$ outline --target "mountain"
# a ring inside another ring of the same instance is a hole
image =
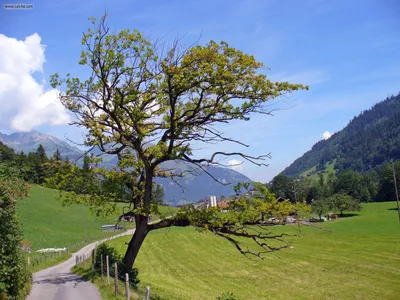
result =
[[[52,156],[58,148],[63,157],[67,157],[70,159],[78,159],[84,152],[73,146],[64,141],[62,141],[55,137],[50,135],[45,134],[35,131],[30,132],[19,132],[13,133],[9,135],[0,133],[0,141],[6,145],[13,149],[17,152],[23,151],[24,153],[35,152],[41,143],[44,148],[48,156]]]
[[[161,178],[156,178],[156,182],[164,187],[164,194],[165,202],[171,205],[179,205],[183,203],[191,203],[212,195],[219,196],[229,196],[234,194],[233,187],[240,182],[248,182],[252,180],[238,172],[231,169],[211,166],[206,168],[207,171],[220,181],[226,183],[230,183],[230,185],[223,185],[217,182],[207,174],[193,165],[189,165],[179,161],[169,161],[162,164],[161,167],[167,169],[172,169],[178,173],[182,170],[194,169],[197,174],[187,173],[181,178],[175,178],[179,185],[169,179]],[[23,151],[24,153],[35,152],[40,144],[42,144],[48,156],[51,156],[58,148],[63,158],[67,157],[72,160],[82,157],[83,151],[55,137],[35,131],[24,133],[13,133],[9,135],[0,133],[0,141],[17,152]],[[118,158],[114,155],[103,155],[101,166],[110,169],[116,166]],[[101,154],[100,149],[94,149],[90,151],[96,155]],[[184,194],[181,188],[183,188]]]
[[[334,164],[334,169],[339,171],[349,169],[363,173],[374,169],[378,170],[392,159],[396,160],[400,159],[400,93],[396,96],[392,96],[387,98],[383,101],[376,104],[370,109],[362,112],[358,116],[353,118],[345,128],[334,134],[328,139],[317,142],[312,149],[296,160],[281,173],[288,176],[297,177],[303,173],[311,170],[316,171],[325,169],[326,166]]]
[[[196,166],[179,161],[168,161],[159,166],[166,169],[174,168],[177,173],[186,170],[190,170],[191,172],[185,174],[185,176],[181,178],[175,178],[175,180],[178,184],[169,179],[163,178],[156,178],[156,182],[164,187],[165,201],[171,205],[179,205],[196,202],[209,196],[214,195],[218,198],[222,195],[226,196],[230,196],[235,194],[233,187],[240,182],[252,182],[249,178],[242,174],[234,170],[226,168],[209,166],[205,168],[214,178],[228,185],[221,184],[217,182],[207,174]]]

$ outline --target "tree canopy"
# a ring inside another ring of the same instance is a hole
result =
[[[252,156],[241,152],[226,152],[218,151],[207,157],[194,157],[193,143],[212,143],[225,141],[245,146],[238,138],[227,137],[214,126],[220,123],[228,123],[235,120],[248,122],[253,114],[271,115],[270,107],[266,105],[268,101],[287,93],[309,88],[303,85],[284,82],[273,82],[260,72],[265,66],[252,56],[232,47],[225,40],[219,43],[211,41],[204,45],[195,44],[184,48],[177,39],[171,46],[161,42],[151,42],[136,30],[123,30],[115,34],[107,27],[105,15],[99,22],[92,18],[93,27],[83,34],[82,43],[83,47],[80,64],[89,68],[91,76],[84,80],[68,75],[63,80],[57,73],[51,77],[52,87],[60,89],[59,101],[74,115],[73,124],[87,129],[85,145],[99,148],[104,153],[118,155],[118,172],[113,175],[115,179],[122,178],[126,188],[131,192],[136,224],[136,230],[124,258],[126,266],[131,267],[146,235],[152,229],[171,222],[164,220],[157,225],[148,225],[148,217],[152,209],[153,177],[175,178],[184,174],[159,167],[161,163],[170,160],[179,160],[195,165],[205,172],[208,164],[219,164],[222,157],[236,156],[262,167],[269,155]]]

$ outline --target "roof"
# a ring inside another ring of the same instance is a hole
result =
[[[219,208],[227,208],[229,205],[230,200],[221,200],[217,202],[218,209]]]
[[[279,202],[286,200],[286,199],[282,197],[278,197],[275,199]]]

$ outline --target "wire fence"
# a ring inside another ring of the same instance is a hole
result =
[[[25,251],[26,260],[29,270],[36,271],[48,267],[52,266],[56,264],[69,258],[71,254],[76,252],[80,250],[84,247],[94,242],[98,241],[98,238],[88,238],[88,239],[69,244],[65,247],[65,251],[39,253],[35,251],[29,252]],[[102,239],[102,241],[97,244],[125,235],[130,234],[129,229],[124,231],[118,232],[110,232],[109,236]]]
[[[93,237],[92,239],[82,240],[78,242],[72,243],[66,246],[64,251],[51,251],[43,253],[39,253],[35,251],[33,252],[25,252],[26,258],[27,263],[29,268],[34,270],[39,269],[42,267],[50,266],[58,262],[65,260],[69,258],[71,253],[73,253],[81,248],[86,245],[96,241]]]

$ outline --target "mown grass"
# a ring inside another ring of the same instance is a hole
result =
[[[314,166],[314,167],[300,174],[300,176],[304,175],[308,176],[307,178],[313,182],[317,182],[319,179],[319,172],[316,172],[316,166]],[[336,161],[336,159],[335,159],[331,162],[329,162],[325,164],[325,171],[326,172],[322,173],[324,180],[327,180],[329,174],[336,174],[336,170],[334,168]],[[314,174],[310,175],[313,172],[315,172]]]
[[[397,218],[397,212],[389,209],[395,207],[395,202],[363,204],[363,210],[359,214],[324,223],[320,226],[333,231],[329,233],[315,228],[302,227],[302,238],[293,238],[293,248],[267,255],[264,260],[250,260],[239,253],[229,242],[210,233],[199,233],[190,227],[164,229],[151,232],[146,239],[140,252],[135,267],[139,268],[139,277],[143,286],[150,285],[153,295],[158,295],[162,299],[213,299],[225,292],[231,292],[243,299],[397,299],[400,294],[400,228]],[[126,249],[127,238],[120,238],[109,242],[123,254]],[[280,227],[275,230],[296,230],[292,227]]]
[[[56,255],[47,255],[45,260],[45,255],[35,253],[36,250],[43,248],[68,248],[68,252],[73,252],[91,242],[120,233],[120,231],[114,232],[102,232],[101,225],[110,224],[115,224],[118,216],[122,214],[122,203],[119,211],[113,215],[103,218],[92,215],[87,207],[82,210],[82,205],[77,205],[63,206],[61,202],[57,198],[59,192],[55,190],[49,189],[39,186],[33,185],[29,192],[29,196],[18,202],[17,211],[22,227],[23,235],[23,239],[30,242],[32,249],[31,259],[32,271],[36,271],[40,269],[54,265],[70,257],[66,254],[60,257]],[[174,212],[177,208],[170,208],[165,206],[161,206],[160,211],[165,213],[170,211]],[[125,223],[127,229],[134,227],[134,223]],[[37,264],[38,259],[41,263]],[[86,237],[85,234],[85,226],[86,228]]]
[[[22,227],[24,240],[28,240],[32,246],[32,251],[43,248],[48,248],[52,247],[56,248],[69,247],[76,244],[75,248],[83,246],[83,241],[88,240],[97,240],[115,234],[114,232],[102,232],[101,225],[108,224],[114,224],[118,214],[105,218],[101,218],[91,215],[87,207],[84,208],[82,213],[82,205],[61,206],[63,205],[57,198],[59,191],[33,185],[30,190],[28,198],[19,201],[17,210]],[[86,238],[85,235],[85,217],[86,219]],[[72,251],[78,249],[70,249]]]

